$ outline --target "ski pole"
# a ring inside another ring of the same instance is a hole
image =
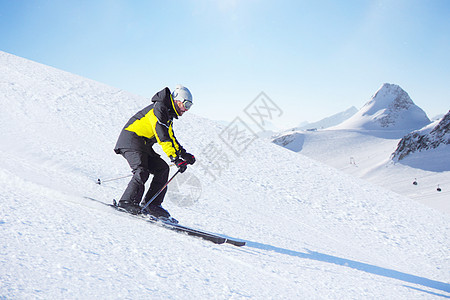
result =
[[[154,200],[168,185],[173,179],[180,171],[179,168],[177,171],[167,182],[150,200],[146,203],[144,207],[142,207],[141,211],[143,214],[145,210]]]
[[[131,174],[129,175],[123,176],[115,178],[108,179],[106,180],[101,180],[99,177],[97,180],[97,184],[101,185],[101,183],[113,181],[129,177],[133,176],[133,174]]]
[[[103,183],[107,182],[114,181],[125,178],[133,176],[133,174],[130,174],[128,175],[115,178],[108,179],[104,180],[102,180],[99,178],[98,178],[96,183],[99,185],[101,185]],[[169,167],[171,167],[175,166],[175,164],[170,164]]]

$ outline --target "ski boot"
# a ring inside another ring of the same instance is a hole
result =
[[[129,201],[124,200],[120,200],[122,201],[119,201],[117,206],[134,215],[142,214],[141,213],[141,208],[139,205]]]
[[[177,224],[178,222],[175,218],[171,217],[170,213],[160,205],[158,205],[150,204],[146,209],[146,211],[150,217],[157,220],[166,221],[168,222]]]

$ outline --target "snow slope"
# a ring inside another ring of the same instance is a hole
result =
[[[398,163],[391,160],[392,155],[401,139],[391,137],[400,135],[397,131],[384,132],[380,131],[342,130],[330,130],[326,129],[313,132],[298,131],[294,132],[286,132],[277,137],[274,142],[279,145],[308,157],[326,164],[350,175],[367,180],[374,184],[388,189],[431,207],[439,210],[450,215],[450,174],[448,160],[450,149],[448,145],[444,145],[436,149],[426,151],[407,158]],[[442,191],[437,193],[438,184]],[[412,183],[417,181],[418,185]]]
[[[182,175],[197,177],[202,194],[190,204],[178,202],[169,194],[164,204],[182,223],[246,240],[249,245],[239,248],[229,245],[217,245],[163,229],[129,217],[85,198],[90,197],[107,202],[120,195],[127,183],[126,179],[95,184],[98,177],[105,179],[126,175],[129,171],[125,160],[114,154],[112,149],[122,126],[134,112],[148,104],[148,100],[96,82],[0,52],[0,180],[0,299],[57,298],[76,298],[227,299],[231,298],[284,299],[346,299],[350,298],[431,299],[450,296],[449,271],[449,216],[369,183],[354,178],[325,165],[258,138],[239,154],[234,154],[220,138],[225,128],[214,122],[195,115],[195,107],[174,124],[177,137],[184,147],[196,155],[198,162]]]

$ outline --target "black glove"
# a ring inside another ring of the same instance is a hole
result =
[[[196,160],[194,156],[194,155],[191,154],[186,152],[182,152],[180,156],[187,162],[187,164],[193,165],[194,164]]]
[[[184,160],[178,157],[176,157],[171,159],[173,163],[177,166],[181,174],[182,173],[187,170],[187,161]]]

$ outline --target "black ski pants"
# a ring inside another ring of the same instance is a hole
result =
[[[128,162],[132,170],[133,176],[122,196],[120,200],[127,201],[137,204],[141,202],[143,194],[144,194],[145,186],[150,174],[153,174],[153,178],[151,182],[150,187],[145,196],[144,201],[145,203],[149,201],[167,182],[169,174],[169,165],[155,153],[154,155],[130,149],[122,149],[121,154]],[[160,205],[163,201],[167,188],[154,199],[153,204]]]

